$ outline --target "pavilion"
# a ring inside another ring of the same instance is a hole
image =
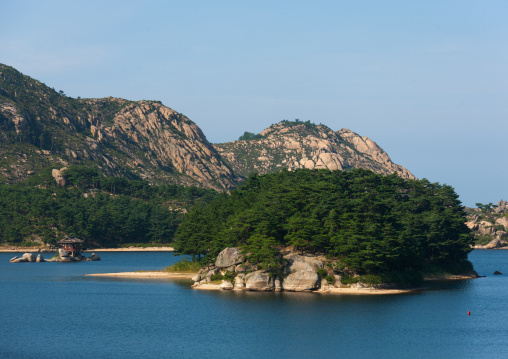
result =
[[[70,253],[72,257],[79,256],[81,251],[81,246],[84,242],[83,240],[73,237],[66,237],[66,238],[56,243],[61,246],[61,248]]]

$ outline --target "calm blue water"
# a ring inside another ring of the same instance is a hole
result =
[[[328,295],[307,293],[264,293],[199,291],[190,289],[188,281],[106,279],[82,276],[88,273],[159,269],[178,260],[169,252],[119,252],[99,253],[103,261],[75,263],[8,263],[13,254],[0,253],[0,358],[279,358],[506,358],[508,354],[508,312],[505,305],[508,295],[508,251],[476,250],[469,255],[479,274],[488,277],[474,280],[435,284],[431,290],[416,294],[369,296]],[[501,276],[493,276],[495,269],[506,274]]]

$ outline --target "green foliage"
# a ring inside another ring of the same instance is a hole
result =
[[[327,274],[326,270],[322,269],[318,269],[317,272],[317,273],[320,278],[324,278],[328,275]]]
[[[492,203],[485,204],[479,203],[474,204],[480,209],[482,213],[487,213],[494,207],[496,207],[492,205],[494,204]]]
[[[231,271],[226,271],[226,272],[223,277],[223,279],[229,281],[233,283],[236,276],[236,273],[234,271],[230,272]]]
[[[172,241],[175,232],[183,217],[182,209],[186,209],[193,205],[209,201],[217,194],[213,191],[172,185],[158,186],[151,186],[147,182],[105,177],[99,174],[96,169],[79,166],[71,166],[63,173],[69,185],[59,188],[51,176],[51,168],[22,183],[12,185],[0,183],[0,242],[19,243],[32,236],[38,236],[46,243],[53,243],[67,235],[73,235],[88,242],[91,246],[118,246],[131,243],[168,243]]]
[[[219,281],[225,278],[224,277],[222,274],[218,273],[215,274],[210,276],[210,281],[212,282]]]
[[[185,217],[175,236],[175,249],[180,253],[203,257],[210,263],[224,247],[239,246],[251,263],[255,263],[273,273],[279,273],[284,264],[279,250],[290,245],[302,251],[327,254],[342,269],[365,275],[370,274],[405,272],[418,272],[429,263],[441,266],[449,264],[459,264],[466,260],[473,240],[469,230],[465,225],[465,213],[454,191],[450,186],[431,183],[426,180],[406,180],[394,175],[382,176],[367,170],[357,169],[350,171],[302,170],[290,172],[285,170],[264,176],[251,175],[241,188],[215,198],[209,205],[194,208]]]
[[[326,277],[325,275],[325,279],[328,283],[329,284],[335,284],[336,280],[334,276],[327,275]]]
[[[341,283],[344,285],[349,285],[354,284],[359,282],[359,277],[352,277],[347,275],[343,275],[341,279]]]
[[[256,134],[249,132],[246,131],[242,136],[240,136],[238,140],[243,141],[255,140],[263,138],[264,137],[260,134]]]
[[[192,261],[187,259],[184,259],[172,265],[167,267],[166,268],[165,270],[169,272],[176,272],[191,273],[198,272],[201,267],[200,263],[196,261]]]

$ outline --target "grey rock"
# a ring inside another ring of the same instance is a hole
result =
[[[20,257],[16,256],[12,258],[11,257],[10,262],[15,262],[15,260],[16,260]]]
[[[196,275],[191,278],[193,280],[191,281],[198,282],[201,280],[201,276],[202,275],[198,274]]]
[[[231,248],[226,248],[221,252],[219,254],[216,260],[215,265],[216,267],[223,268],[229,267],[240,263],[243,261],[243,257],[240,253],[239,249],[235,247],[229,247]]]
[[[282,291],[283,290],[282,283],[281,279],[278,277],[276,277],[275,280],[274,284],[275,286],[275,291],[278,292]]]
[[[320,282],[317,270],[323,267],[322,261],[314,258],[295,254],[291,254],[284,257],[288,260],[287,270],[290,274],[285,278],[282,285],[285,291],[307,291],[319,288]]]
[[[70,255],[67,251],[63,249],[59,249],[58,252],[60,257],[68,257]]]
[[[247,262],[239,264],[235,267],[235,271],[238,273],[242,273],[243,272],[257,270],[257,268],[256,266],[249,263],[250,262]]]
[[[94,253],[92,253],[90,257],[90,260],[93,261],[98,261],[100,260],[100,256]]]
[[[270,277],[268,273],[261,271],[257,271],[248,274],[245,278],[245,286],[247,290],[256,291],[271,291],[275,289],[274,280]]]
[[[24,253],[22,257],[22,258],[26,259],[26,261],[30,262],[34,262],[36,261],[36,257],[35,254],[31,253]]]
[[[36,259],[36,262],[45,262],[45,261],[41,254],[39,254]]]
[[[229,281],[223,280],[219,287],[224,290],[232,290],[234,288],[233,284]]]
[[[244,289],[245,287],[245,275],[241,274],[240,274],[235,277],[235,281],[234,285],[235,289]]]

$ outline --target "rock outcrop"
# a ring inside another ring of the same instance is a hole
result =
[[[334,271],[331,265],[325,266],[329,261],[324,256],[302,255],[289,251],[283,257],[286,264],[283,276],[273,276],[268,271],[260,269],[247,261],[238,248],[225,248],[218,256],[214,264],[200,270],[199,274],[193,277],[194,288],[215,283],[217,289],[230,290],[261,291],[291,291],[298,292],[307,291],[326,290],[330,287],[338,287],[342,286],[340,274],[333,277]],[[326,274],[326,279],[322,276]]]
[[[284,257],[288,260],[287,272],[289,273],[284,279],[282,283],[283,290],[292,291],[310,291],[318,289],[321,285],[320,277],[317,272],[318,269],[323,269],[323,261],[315,258],[295,254],[291,254]]]
[[[389,174],[396,173],[404,178],[414,179],[415,177],[404,167],[394,164],[386,152],[369,138],[357,134],[347,129],[343,129],[335,132],[326,126],[299,122],[291,122],[283,121],[268,128],[259,134],[259,138],[248,140],[241,140],[214,145],[220,154],[234,170],[238,174],[245,177],[254,172],[262,174],[270,173],[283,168],[291,170],[301,168],[339,170],[354,168],[365,168],[381,174]]]
[[[248,175],[255,172],[263,174],[275,171],[281,168],[295,169],[300,168],[337,170],[355,168],[366,168],[382,174],[398,173],[402,178],[415,178],[405,167],[393,163],[388,155],[372,140],[345,129],[335,132],[325,126],[299,122],[284,122],[271,126],[262,132],[258,140],[238,141],[214,145],[210,144],[198,126],[185,116],[157,101],[131,101],[110,97],[99,99],[74,99],[56,91],[8,66],[0,64],[0,156],[10,164],[0,168],[0,177],[12,182],[22,180],[46,167],[60,164],[52,173],[59,185],[65,185],[65,178],[59,168],[75,164],[96,166],[103,175],[142,179],[158,184],[169,183],[200,186],[220,190],[234,189]]]
[[[476,240],[475,248],[486,249],[493,249],[507,246],[508,240],[508,202],[506,201],[500,200],[497,205],[490,205],[484,208],[466,208],[467,213],[468,213],[466,225],[471,229]]]
[[[29,174],[55,163],[60,163],[64,166],[75,164],[95,165],[105,175],[120,176],[145,179],[154,183],[173,183],[187,185],[195,185],[222,190],[236,186],[239,179],[225,163],[215,149],[208,141],[198,126],[186,117],[157,101],[131,101],[111,97],[99,99],[76,99],[68,97],[27,76],[6,65],[0,64],[0,157],[9,159],[9,167],[0,168],[0,176],[12,182],[26,178]],[[52,174],[61,185],[63,179],[58,169]],[[18,144],[14,149],[12,144]]]
[[[40,263],[43,262],[65,262],[88,261],[96,261],[100,260],[100,257],[94,253],[89,257],[86,257],[81,255],[71,256],[67,251],[60,249],[55,256],[47,260],[45,260],[41,254],[36,255],[32,253],[24,253],[21,258],[16,256],[9,260],[11,263],[34,262]]]

